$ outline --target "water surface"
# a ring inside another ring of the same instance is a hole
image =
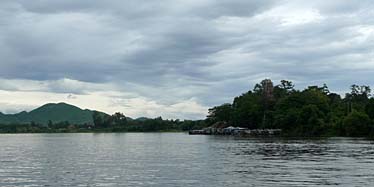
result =
[[[374,186],[374,145],[372,141],[361,139],[339,138],[332,138],[320,140],[288,140],[276,138],[272,139],[244,139],[220,136],[192,136],[182,133],[128,133],[98,134],[89,133],[85,134],[0,134],[0,186],[154,186],[158,187],[173,186],[315,186],[339,185],[346,186]]]

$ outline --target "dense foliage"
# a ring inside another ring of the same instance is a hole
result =
[[[282,80],[279,85],[274,86],[270,80],[267,79],[256,85],[254,89],[235,98],[232,104],[228,103],[214,107],[209,110],[209,115],[206,121],[210,124],[224,121],[231,125],[253,129],[260,128],[278,128],[283,130],[284,134],[296,136],[370,136],[374,134],[374,98],[370,97],[371,88],[365,85],[360,86],[352,84],[350,93],[346,93],[344,98],[335,93],[331,93],[326,85],[320,86],[310,86],[302,91],[294,89],[294,84],[290,81]]]
[[[206,124],[204,120],[199,120],[195,121],[187,120],[182,121],[178,120],[164,120],[160,117],[154,119],[146,118],[132,119],[125,116],[121,113],[116,113],[112,115],[108,115],[103,113],[98,112],[94,112],[92,116],[93,118],[93,123],[77,124],[70,123],[69,121],[64,121],[55,123],[50,120],[47,125],[33,122],[29,123],[20,123],[4,124],[0,124],[0,133],[50,133],[73,132],[168,132],[185,131],[193,129],[200,129],[206,127]]]

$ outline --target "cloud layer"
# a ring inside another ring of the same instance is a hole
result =
[[[231,102],[232,97],[251,89],[255,83],[264,78],[281,79],[292,79],[300,89],[306,85],[327,83],[334,91],[345,91],[352,83],[372,84],[370,75],[374,74],[374,3],[369,0],[356,1],[350,0],[313,1],[237,0],[195,0],[189,1],[175,0],[153,1],[140,0],[134,1],[112,0],[108,1],[90,0],[58,0],[54,1],[2,0],[0,4],[0,104],[0,111],[11,112],[26,110],[46,102],[65,101],[86,108],[97,108],[108,112],[121,111],[133,117],[144,116],[154,117],[160,115],[168,118],[197,119],[205,116],[209,107],[226,102]]]

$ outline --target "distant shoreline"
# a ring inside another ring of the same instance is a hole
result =
[[[26,132],[0,132],[0,134],[56,134],[75,133],[188,133],[188,131],[177,130],[159,131],[114,131],[111,129],[106,129],[108,130],[102,129],[104,130],[96,129],[94,130],[64,130],[56,131],[50,130],[52,131],[44,131]]]

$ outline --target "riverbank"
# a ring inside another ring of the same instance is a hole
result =
[[[113,131],[101,130],[97,130],[95,131],[43,131],[25,132],[0,132],[0,134],[58,134],[75,133],[186,133],[187,135],[188,131]]]
[[[0,129],[0,134],[27,134],[46,133],[44,134],[53,133],[176,133],[180,133],[184,132],[187,133],[188,131],[179,130],[173,129],[168,130],[150,131],[143,131],[137,130],[139,131],[132,130],[134,131],[129,130],[109,129],[48,129],[44,128],[40,129],[41,128],[25,129],[20,129],[14,128],[12,129],[8,129],[6,130]]]
[[[211,127],[205,128],[201,130],[190,130],[189,133],[191,135],[219,135],[238,136],[280,136],[283,130],[279,129],[248,129],[239,127],[235,127],[229,126],[230,127],[222,128],[213,128]]]

